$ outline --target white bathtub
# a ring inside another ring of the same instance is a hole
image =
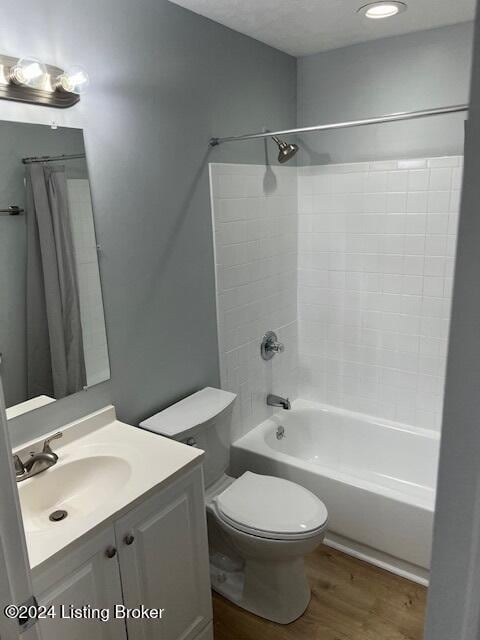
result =
[[[326,543],[424,584],[428,581],[439,443],[438,433],[378,419],[298,399],[289,411],[282,411],[258,426],[232,445],[232,474],[239,475],[246,470],[287,478],[310,489],[326,504],[329,512],[329,532]],[[276,432],[279,425],[285,428],[285,438],[277,439]]]

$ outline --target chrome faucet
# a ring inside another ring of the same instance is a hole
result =
[[[280,407],[286,410],[290,410],[291,406],[290,402],[288,398],[284,398],[270,393],[267,397],[267,405],[274,407]]]
[[[53,440],[61,438],[63,434],[61,431],[44,440],[41,452],[31,453],[30,457],[23,463],[18,455],[14,455],[14,462],[16,481],[20,482],[36,475],[48,469],[56,464],[58,460],[58,455],[53,452],[50,446],[50,444]]]

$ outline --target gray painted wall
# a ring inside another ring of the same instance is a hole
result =
[[[91,87],[81,104],[67,113],[7,103],[0,104],[0,119],[39,120],[54,118],[57,122],[84,127],[98,239],[102,247],[101,271],[112,373],[112,382],[72,397],[11,422],[14,443],[113,401],[121,418],[133,423],[199,387],[218,384],[218,368],[212,239],[207,168],[209,161],[264,162],[265,154],[263,142],[225,146],[208,153],[207,142],[211,135],[237,134],[247,130],[296,126],[296,60],[286,55],[163,0],[83,0],[82,4],[72,0],[26,1],[11,7],[0,23],[0,38],[8,54],[21,56],[27,53],[59,65],[82,64],[91,74]]]
[[[4,388],[7,407],[27,399],[26,378],[26,325],[25,321],[26,269],[26,229],[25,216],[0,216],[0,346],[4,375]],[[23,157],[41,155],[54,155],[84,152],[83,138],[81,130],[69,129],[52,130],[51,127],[21,123],[0,122],[0,209],[14,204],[25,208],[24,166],[21,161]],[[67,176],[72,177],[86,177],[84,160],[76,160],[67,163]]]
[[[473,27],[471,22],[458,25],[379,40],[301,58],[298,63],[298,125],[303,126],[371,117],[393,112],[417,110],[468,102]],[[301,138],[302,152],[298,164],[319,164],[334,162],[454,154],[463,152],[463,114],[397,123],[392,123],[334,132],[306,135]]]
[[[434,531],[433,558],[425,638],[429,640],[476,640],[480,637],[479,612],[480,573],[479,569],[480,521],[480,465],[479,461],[480,433],[478,418],[480,411],[479,383],[480,379],[480,253],[480,218],[478,211],[480,192],[480,18],[477,14],[475,41],[475,56],[472,79],[472,99],[466,141],[463,199],[459,225],[457,255],[444,408],[438,489]]]

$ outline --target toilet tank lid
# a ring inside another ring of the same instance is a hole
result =
[[[237,394],[210,387],[206,387],[141,422],[140,427],[159,434],[173,438],[188,431],[211,421],[228,408],[235,400]]]

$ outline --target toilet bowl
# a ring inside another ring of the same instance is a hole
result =
[[[304,556],[315,549],[322,541],[327,527],[328,511],[320,499],[302,486],[284,479],[247,472],[238,478],[227,476],[229,456],[231,413],[235,394],[207,387],[141,423],[141,427],[204,449],[205,453],[204,474],[212,588],[242,608],[274,622],[287,624],[301,616],[310,601],[310,590],[304,568]]]
[[[218,592],[242,607],[260,616],[282,624],[290,623],[302,615],[310,600],[310,589],[305,575],[304,556],[315,549],[322,541],[326,531],[328,514],[324,505],[314,494],[294,483],[283,479],[246,472],[238,480],[224,476],[218,493],[210,491],[207,495],[207,508],[209,531],[211,542],[211,569],[212,587]],[[219,538],[212,532],[218,527],[236,552],[234,560],[227,553],[215,556],[215,541]],[[231,561],[225,566],[225,558]]]

